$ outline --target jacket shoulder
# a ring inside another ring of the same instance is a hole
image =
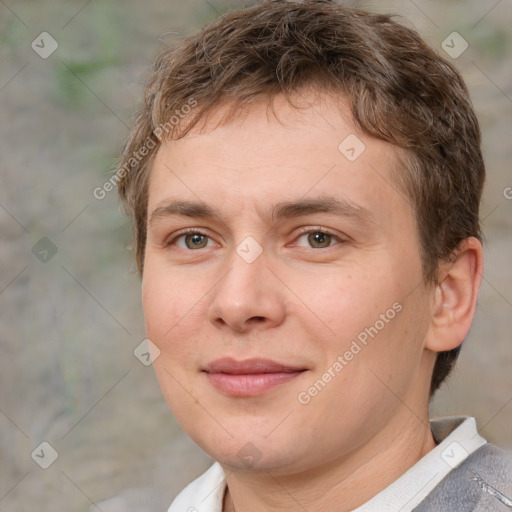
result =
[[[491,443],[487,443],[468,456],[458,467],[454,468],[414,510],[414,512],[432,512],[440,510],[455,510],[459,512],[510,512],[512,505],[512,455]]]

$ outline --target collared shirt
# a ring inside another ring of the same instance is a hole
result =
[[[460,465],[474,452],[487,443],[477,432],[475,419],[471,417],[448,417],[429,420],[434,438],[439,444],[395,481],[364,504],[357,508],[352,512],[411,512],[430,494],[447,475]],[[226,489],[225,473],[219,463],[215,462],[208,470],[184,489],[175,499],[167,512],[222,512],[224,494]]]

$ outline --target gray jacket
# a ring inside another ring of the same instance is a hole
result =
[[[512,456],[494,445],[487,443],[475,451],[459,466],[451,471],[414,510],[414,512],[512,512]]]

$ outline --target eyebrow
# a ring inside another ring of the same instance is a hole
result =
[[[291,218],[318,213],[329,213],[354,219],[363,223],[376,222],[373,213],[366,208],[341,197],[323,196],[318,198],[279,202],[271,207],[271,216],[272,220]],[[225,220],[219,211],[203,202],[176,200],[172,200],[155,208],[151,214],[149,220],[150,225],[160,218],[165,218],[176,215],[194,218],[207,219],[225,222]]]

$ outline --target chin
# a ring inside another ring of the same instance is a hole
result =
[[[221,440],[216,436],[205,438],[202,431],[199,436],[189,434],[196,444],[211,457],[227,468],[238,471],[268,471],[285,474],[297,470],[298,461],[303,459],[303,455],[297,452],[297,447],[303,444],[303,440],[293,438],[288,432],[283,430],[282,436],[269,435],[270,430],[266,427],[259,429],[249,425],[238,427],[231,439],[224,435]]]

